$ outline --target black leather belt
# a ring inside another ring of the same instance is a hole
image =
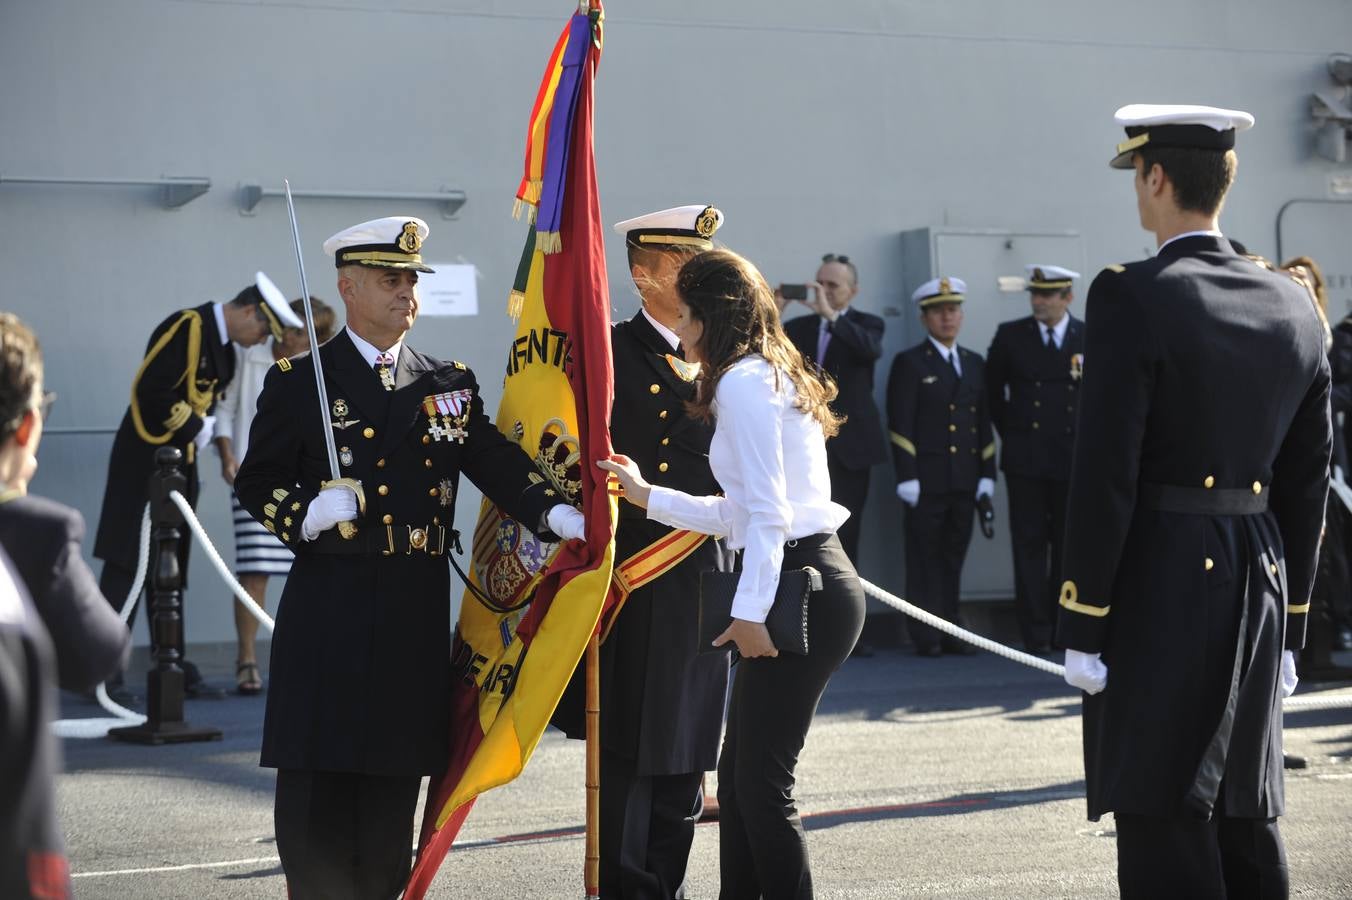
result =
[[[388,556],[425,554],[431,557],[445,556],[453,546],[459,553],[459,533],[442,525],[390,525],[361,523],[357,534],[350,540],[344,540],[335,529],[328,529],[315,539],[302,545],[312,552],[328,554],[366,554]]]
[[[1260,514],[1268,510],[1270,490],[1255,481],[1255,488],[1241,489],[1203,488],[1146,483],[1138,485],[1138,505],[1148,509],[1166,512],[1202,515],[1227,516]]]

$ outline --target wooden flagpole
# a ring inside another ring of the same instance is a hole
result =
[[[599,635],[594,631],[588,642],[585,656],[586,664],[585,720],[586,726],[586,822],[584,884],[588,900],[597,900],[599,895],[599,811],[600,776],[599,691]]]

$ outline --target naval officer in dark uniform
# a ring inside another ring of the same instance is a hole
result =
[[[1000,467],[1006,478],[1015,579],[1015,607],[1024,645],[1032,653],[1048,653],[1055,616],[1065,518],[1065,504],[1083,358],[1084,324],[1069,313],[1077,272],[1053,265],[1028,265],[1026,279],[1033,315],[999,325],[986,357],[986,386],[992,421],[1001,440]]]
[[[985,389],[983,357],[957,344],[966,285],[960,278],[936,278],[917,288],[912,297],[929,334],[923,342],[895,356],[888,380],[887,408],[899,498],[906,504],[905,519],[906,599],[952,623],[959,624],[960,575],[970,540],[978,501],[994,494],[995,448]],[[969,646],[907,616],[908,635],[920,656],[973,652]]]
[[[601,695],[600,888],[602,897],[653,900],[684,897],[687,861],[702,803],[701,774],[716,767],[729,673],[727,653],[698,653],[698,596],[700,571],[729,568],[732,558],[721,540],[681,532],[646,517],[646,511],[621,499],[616,542],[617,569],[653,548],[666,555],[660,575],[629,593],[601,647],[600,680]],[[659,211],[618,223],[613,229],[625,237],[631,275],[643,301],[638,314],[611,327],[615,385],[611,430],[613,450],[634,460],[658,484],[701,495],[720,492],[707,461],[713,427],[686,415],[684,404],[693,398],[698,367],[687,364],[674,330],[680,317],[675,275],[688,258],[710,247],[724,216],[717,209],[701,204]],[[554,721],[572,737],[584,738],[581,679],[575,677]]]
[[[1066,648],[1066,681],[1086,691],[1083,720],[1089,817],[1116,813],[1119,884],[1123,897],[1286,897],[1290,886],[1276,818],[1284,813],[1281,698],[1296,686],[1293,651],[1302,645],[1328,484],[1331,441],[1330,378],[1321,323],[1306,291],[1292,279],[1238,254],[1218,229],[1218,215],[1235,172],[1234,135],[1254,123],[1248,113],[1205,107],[1135,105],[1117,110],[1127,134],[1112,166],[1133,171],[1141,225],[1160,243],[1153,259],[1105,268],[1088,290],[1082,407],[1072,469],[1057,640]]]
[[[275,808],[277,843],[292,900],[304,898],[393,898],[400,892],[409,871],[415,810],[421,778],[444,769],[448,746],[451,684],[449,579],[446,555],[454,547],[453,512],[462,473],[509,514],[553,539],[582,537],[582,514],[558,501],[527,455],[502,435],[484,413],[476,377],[464,365],[423,355],[403,342],[419,310],[416,286],[427,225],[411,217],[390,217],[357,225],[330,238],[323,247],[335,260],[348,326],[319,350],[331,408],[320,410],[311,354],[278,361],[265,380],[235,488],[243,506],[297,554],[278,607],[260,763],[278,769]],[[343,484],[333,486],[322,428],[332,429]],[[355,521],[356,535],[347,540],[335,526]]]
[[[99,584],[102,594],[120,611],[127,598],[143,548],[140,542],[141,523],[157,449],[171,445],[183,451],[181,469],[187,480],[187,499],[195,508],[200,487],[196,459],[211,440],[215,399],[229,385],[234,373],[233,342],[245,347],[260,343],[271,333],[279,341],[285,327],[302,327],[284,297],[260,271],[254,283],[226,303],[210,303],[173,313],[154,329],[131,387],[131,400],[113,443],[93,555],[104,561]],[[192,697],[204,689],[196,667],[185,660],[185,691]],[[180,569],[186,581],[188,556],[192,538],[186,531],[179,544]],[[146,572],[155,572],[153,557]]]

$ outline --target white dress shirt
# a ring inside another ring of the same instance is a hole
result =
[[[1223,237],[1222,231],[1211,229],[1204,229],[1185,232],[1174,236],[1160,244],[1157,249],[1157,253],[1170,243],[1193,236],[1204,236]]]
[[[229,344],[230,340],[227,329],[222,302],[213,303],[213,312],[219,335],[223,344]]]
[[[647,518],[693,531],[727,538],[730,549],[744,549],[741,575],[732,608],[733,618],[763,623],[772,604],[778,585],[785,541],[836,530],[849,516],[848,510],[830,500],[831,487],[821,424],[794,406],[796,391],[790,379],[756,354],[737,361],[719,380],[713,406],[716,422],[709,453],[710,467],[726,496],[694,496],[656,485],[651,489]]]
[[[951,359],[951,364],[955,369],[960,379],[962,374],[960,359],[958,352],[956,343],[952,348],[947,347],[931,335],[929,335],[928,339],[944,360],[945,364],[949,364]]]
[[[1070,318],[1069,314],[1063,314],[1061,320],[1054,326],[1049,329],[1045,324],[1039,322],[1039,327],[1044,345],[1047,343],[1047,333],[1050,329],[1054,339],[1053,348],[1058,349],[1063,345]]]
[[[680,343],[679,338],[674,331],[663,324],[647,312],[646,307],[640,310],[643,315],[654,328],[670,345],[674,353],[678,348]]]
[[[375,362],[381,351],[349,328],[344,327],[346,332],[370,368],[374,370]],[[397,370],[400,352],[402,347],[402,339],[383,352],[391,354],[394,361],[391,370]]]

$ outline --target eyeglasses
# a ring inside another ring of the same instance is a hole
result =
[[[44,422],[49,418],[51,409],[57,398],[57,393],[49,391],[44,393],[37,408]]]
[[[822,256],[822,262],[827,263],[836,262],[848,265],[850,262],[850,258],[846,255],[840,255],[832,253],[828,253]]]

